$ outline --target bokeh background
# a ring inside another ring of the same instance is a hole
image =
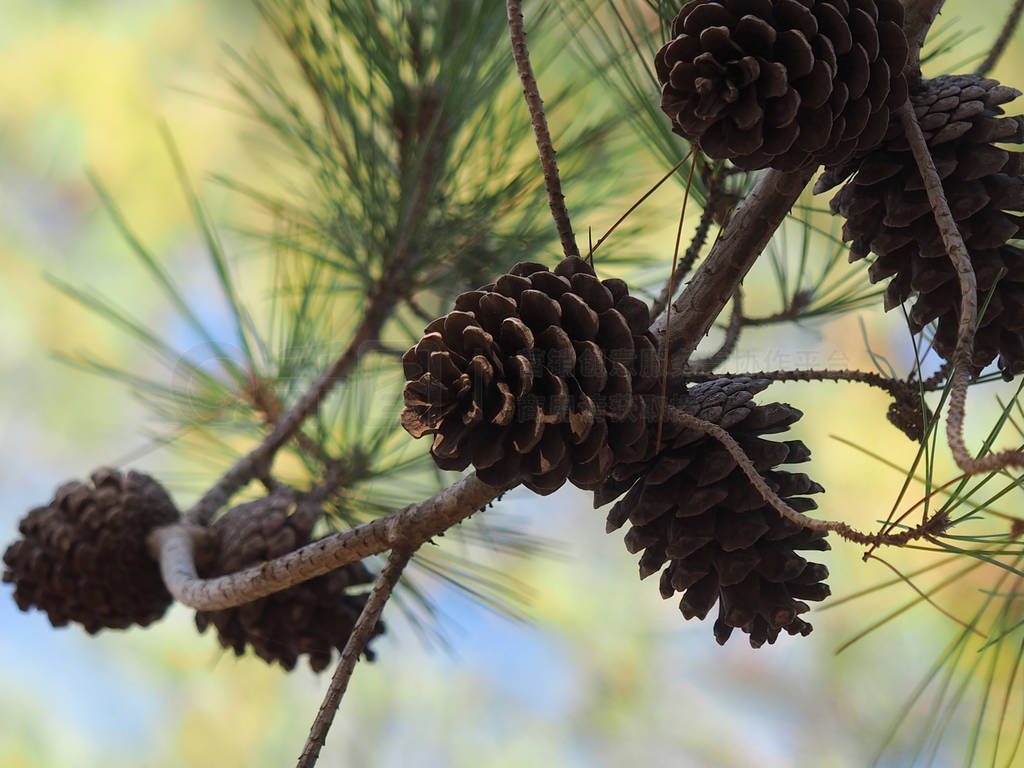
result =
[[[377,641],[378,663],[359,666],[321,761],[323,766],[612,766],[642,764],[685,766],[856,766],[870,763],[912,691],[960,628],[928,605],[919,605],[836,656],[837,647],[912,595],[903,585],[812,615],[815,633],[752,652],[740,636],[720,649],[707,625],[683,622],[672,601],[662,602],[654,584],[638,582],[635,562],[581,493],[568,488],[545,500],[515,492],[500,507],[508,521],[552,542],[556,557],[492,562],[525,585],[531,596],[526,623],[491,614],[451,590],[435,590],[448,647],[425,641],[392,609],[389,634]],[[87,351],[129,366],[139,346],[56,291],[46,274],[98,290],[172,339],[179,333],[165,300],[143,274],[100,206],[85,171],[101,178],[132,225],[175,274],[191,280],[193,298],[212,318],[225,311],[202,282],[200,244],[159,130],[166,123],[240,271],[258,245],[230,233],[230,224],[254,216],[245,201],[202,179],[220,171],[262,183],[271,177],[245,142],[259,127],[228,104],[224,44],[243,52],[265,50],[271,42],[247,0],[0,0],[0,545],[15,538],[17,519],[67,478],[84,476],[97,465],[130,463],[165,478],[183,506],[194,494],[195,466],[180,455],[147,451],[152,418],[122,385],[69,368],[52,354]],[[62,766],[280,766],[294,762],[328,679],[302,669],[290,674],[221,652],[214,637],[196,635],[190,612],[175,606],[163,621],[145,630],[87,636],[76,627],[53,630],[42,613],[19,614],[5,586],[0,592],[0,765],[12,768]],[[815,451],[811,472],[828,490],[821,513],[867,526],[887,513],[904,476],[829,436],[837,435],[906,464],[914,449],[884,418],[886,397],[844,384],[773,386],[771,393],[808,413],[795,430]],[[747,333],[731,365],[735,369],[783,367],[873,367],[864,340],[904,372],[912,359],[901,317],[865,310],[831,323]],[[992,39],[1009,3],[1002,0],[950,0],[943,17],[980,30],[946,62],[978,52]],[[892,577],[879,562],[861,563],[857,549],[836,544],[825,556],[835,595],[845,595]],[[607,207],[582,224],[600,232],[660,174],[641,162]],[[932,765],[960,765],[975,712],[968,707],[952,714]],[[666,229],[647,236],[665,259],[678,201],[674,192],[653,198],[651,211],[663,210]],[[880,764],[906,765],[914,746],[914,711]],[[1024,46],[1017,40],[994,75],[1011,84],[1024,68]],[[955,614],[977,597],[978,583],[943,594],[944,606]],[[997,384],[975,394],[977,422],[994,413]],[[748,279],[748,302],[771,294],[767,272]],[[900,553],[903,568],[928,561]]]

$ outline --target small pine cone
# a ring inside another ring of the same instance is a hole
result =
[[[719,442],[699,431],[666,426],[665,441],[659,454],[640,465],[616,467],[604,486],[595,493],[595,506],[602,506],[627,491],[608,514],[607,528],[610,533],[628,521],[632,524],[624,540],[630,553],[643,552],[639,565],[641,579],[661,571],[660,590],[664,599],[683,591],[680,609],[686,619],[705,617],[717,601],[720,607],[713,634],[723,645],[736,627],[747,633],[752,647],[774,642],[783,628],[790,634],[808,635],[813,627],[798,616],[809,610],[805,600],[822,600],[829,595],[826,566],[806,561],[797,550],[828,550],[824,535],[789,521],[768,505]],[[768,441],[760,436],[784,431],[803,415],[786,404],[757,405],[751,398],[769,384],[768,380],[744,378],[720,379],[691,387],[679,407],[690,414],[723,427],[735,438],[774,491],[798,512],[806,512],[818,506],[807,495],[824,491],[806,475],[775,469],[779,465],[807,461],[811,453],[801,441]]]
[[[568,480],[585,490],[598,487],[614,464],[644,454],[649,435],[642,394],[656,389],[658,366],[647,304],[629,294],[627,285],[619,279],[598,280],[592,267],[578,257],[568,257],[552,271],[537,263],[523,262],[493,283],[458,296],[454,311],[426,326],[424,337],[403,356],[406,379],[402,425],[416,438],[433,433],[432,456],[441,469],[462,470],[472,463],[482,481],[498,488],[521,482],[538,494],[552,493]]]
[[[150,476],[130,470],[127,474],[104,468],[91,473],[91,483],[72,481],[59,487],[49,505],[33,509],[20,521],[19,530],[23,537],[9,546],[4,555],[3,581],[15,584],[14,600],[23,612],[33,606],[45,612],[54,627],[64,626],[70,621],[79,622],[90,635],[104,628],[123,629],[135,624],[145,626],[162,617],[173,599],[164,586],[157,563],[147,553],[146,536],[155,528],[174,523],[180,515],[163,487]]]
[[[1024,153],[1008,151],[997,144],[1024,143],[1024,116],[1004,117],[1001,105],[1019,96],[1020,92],[978,75],[947,75],[924,81],[911,92],[911,100],[934,160],[953,214],[968,249],[977,278],[979,310],[984,312],[976,333],[973,361],[975,374],[998,357],[998,366],[1007,379],[1024,370],[1024,249],[1011,243],[1024,237]],[[960,306],[960,286],[936,224],[923,184],[900,121],[894,120],[882,145],[863,160],[824,173],[814,191],[826,191],[854,173],[830,203],[833,211],[847,217],[842,236],[851,243],[851,262],[873,252],[878,256],[868,271],[873,283],[892,277],[885,294],[885,310],[894,309],[916,293],[917,299],[909,315],[912,332],[920,332],[928,323],[937,322],[933,349],[949,361],[955,349]]]
[[[923,439],[927,425],[934,420],[934,416],[922,399],[918,392],[910,391],[896,396],[886,412],[888,421],[899,429],[912,441],[919,442]]]
[[[258,656],[268,663],[276,662],[290,672],[301,654],[307,654],[310,667],[318,672],[330,665],[334,648],[340,652],[351,634],[367,598],[367,593],[349,595],[348,588],[372,583],[373,577],[360,561],[247,604],[219,611],[196,611],[195,622],[201,633],[211,624],[215,626],[220,644],[240,657],[248,644]],[[308,543],[318,511],[306,508],[289,515],[285,505],[271,505],[265,499],[233,507],[211,526],[219,543],[219,551],[208,566],[198,568],[202,577],[209,578],[230,574],[259,563],[282,556]],[[384,633],[384,624],[378,621],[373,637]],[[366,659],[373,660],[374,652],[366,647]]]
[[[904,11],[899,0],[692,0],[682,7],[673,24],[672,39],[656,54],[655,67],[662,89],[662,110],[672,119],[673,131],[698,144],[703,152],[713,158],[726,158],[746,171],[769,167],[789,171],[810,165],[841,163],[867,151],[881,140],[889,124],[890,112],[906,100],[907,86],[903,73],[909,48],[902,28]]]

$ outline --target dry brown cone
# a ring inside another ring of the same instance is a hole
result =
[[[1018,91],[977,75],[947,75],[924,81],[911,92],[911,100],[937,168],[953,214],[968,249],[977,278],[980,321],[975,340],[973,360],[975,374],[998,357],[998,367],[1007,379],[1024,370],[1024,250],[1019,246],[1024,230],[1024,154],[1000,146],[1009,143],[1024,143],[1024,116],[1004,117],[1001,105],[1021,95]],[[814,191],[828,190],[854,174],[831,201],[833,211],[847,217],[842,236],[850,243],[851,261],[877,254],[868,274],[874,283],[891,277],[884,299],[887,311],[916,296],[909,318],[911,330],[916,333],[935,321],[934,350],[949,361],[955,348],[960,304],[959,284],[939,232],[901,123],[895,120],[881,146],[862,160],[824,173]]]
[[[172,600],[163,583],[157,563],[147,554],[146,537],[154,528],[174,523],[180,515],[162,485],[147,475],[133,471],[125,473],[105,468],[93,471],[90,482],[71,481],[59,487],[49,505],[31,510],[18,527],[23,537],[10,545],[4,555],[3,581],[15,584],[14,599],[22,612],[34,607],[45,612],[54,628],[76,621],[91,635],[104,628],[123,629],[135,624],[144,626],[162,617]]]
[[[909,390],[899,394],[894,398],[887,411],[887,419],[913,441],[920,442],[926,433],[927,427],[934,420],[934,416],[923,400],[919,392]]]
[[[639,565],[641,579],[661,571],[660,590],[664,599],[683,591],[680,607],[683,617],[704,619],[716,602],[720,605],[713,635],[723,645],[736,628],[748,634],[752,648],[774,642],[783,629],[790,634],[808,635],[813,627],[799,616],[810,609],[805,601],[817,601],[829,596],[826,566],[806,561],[798,551],[830,549],[823,535],[781,517],[761,496],[719,442],[701,432],[667,425],[663,450],[647,462],[616,467],[608,481],[595,494],[595,506],[601,506],[627,492],[610,510],[606,527],[610,533],[628,521],[632,524],[624,540],[630,553],[643,552]],[[692,386],[677,407],[693,415],[723,427],[736,439],[770,486],[794,509],[803,513],[818,506],[807,496],[824,490],[806,475],[775,469],[780,465],[808,461],[811,453],[801,441],[769,441],[761,436],[783,432],[803,415],[796,409],[781,403],[758,405],[751,398],[770,383],[767,379],[724,378]]]
[[[790,171],[810,165],[841,163],[867,151],[881,140],[888,126],[890,113],[905,101],[907,88],[903,73],[909,48],[903,30],[903,6],[897,0],[693,0],[684,5],[673,23],[672,38],[656,55],[655,68],[662,87],[662,108],[671,119],[674,131],[695,143],[711,158],[727,158],[740,168],[751,170],[769,167]]]
[[[431,454],[441,469],[462,470],[472,464],[483,482],[502,488],[521,482],[538,494],[552,493],[568,480],[582,489],[597,488],[615,463],[643,457],[651,432],[641,395],[657,388],[659,370],[646,303],[630,295],[625,282],[615,279],[598,280],[591,265],[577,257],[568,257],[552,271],[539,263],[523,262],[491,284],[457,297],[454,311],[426,326],[424,337],[403,356],[406,379],[402,425],[415,437],[433,434]]]
[[[320,672],[331,663],[333,649],[342,650],[367,599],[367,593],[350,593],[350,588],[370,584],[374,578],[360,561],[264,598],[234,608],[217,611],[197,611],[195,618],[198,629],[203,633],[211,624],[216,628],[220,644],[241,657],[248,645],[264,661],[279,664],[288,671],[294,668],[300,655],[307,655],[310,668]],[[307,506],[289,515],[284,509],[261,500],[232,508],[212,525],[219,544],[218,552],[210,563],[198,567],[202,578],[222,576],[286,554],[308,543],[320,510]],[[378,621],[373,637],[384,632],[384,624]],[[374,652],[367,647],[364,652],[367,659],[373,660]]]

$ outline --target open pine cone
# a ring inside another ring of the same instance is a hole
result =
[[[820,601],[829,595],[826,566],[806,561],[797,551],[829,549],[824,536],[781,517],[762,497],[720,443],[700,432],[679,427],[666,422],[662,450],[650,461],[616,467],[604,485],[595,494],[595,506],[601,506],[627,492],[609,511],[607,526],[609,533],[628,521],[632,524],[624,540],[630,553],[643,552],[639,565],[641,579],[661,571],[660,590],[664,599],[683,591],[680,609],[686,619],[705,617],[717,601],[720,607],[713,629],[717,641],[723,645],[736,627],[747,633],[752,647],[775,642],[781,630],[806,636],[813,627],[798,616],[809,610],[804,600]],[[678,408],[694,416],[719,425],[737,440],[769,485],[795,510],[803,513],[818,506],[807,496],[824,490],[805,475],[777,469],[779,465],[807,461],[811,453],[801,441],[769,441],[761,436],[781,432],[801,417],[801,411],[780,403],[757,405],[751,398],[769,384],[768,380],[741,377],[720,379],[692,386]]]
[[[472,463],[480,479],[497,488],[522,482],[538,494],[552,493],[568,480],[584,489],[597,488],[615,463],[640,457],[646,449],[649,427],[640,395],[656,388],[658,369],[647,304],[629,294],[626,284],[618,279],[598,280],[592,267],[578,257],[568,257],[552,271],[539,263],[521,262],[493,283],[458,296],[453,312],[427,325],[423,338],[403,356],[406,379],[402,425],[415,437],[434,434],[431,454],[441,469],[462,470]]]
[[[1024,116],[1004,117],[1001,105],[1019,96],[1020,92],[978,75],[948,75],[922,81],[910,97],[934,160],[953,214],[970,254],[978,285],[978,306],[984,310],[976,333],[973,363],[976,373],[998,357],[998,365],[1007,379],[1024,370],[1024,250],[1018,245],[1024,234],[1024,154],[1003,149],[1002,143],[1024,143]],[[873,283],[892,277],[885,294],[886,311],[900,305],[912,295],[918,297],[909,315],[912,332],[920,332],[928,323],[937,322],[933,349],[948,360],[955,349],[960,303],[960,287],[939,232],[900,120],[894,120],[882,145],[862,160],[824,173],[814,191],[825,191],[854,174],[830,202],[833,211],[847,217],[842,236],[850,243],[851,261],[875,253],[877,257],[868,272]]]
[[[342,651],[367,600],[367,594],[349,594],[349,587],[371,584],[373,577],[360,561],[247,604],[225,610],[196,612],[195,623],[202,633],[212,624],[216,629],[221,645],[243,656],[247,645],[264,661],[279,664],[288,671],[293,669],[300,655],[307,654],[310,668],[319,672],[331,663],[333,648]],[[287,515],[287,504],[268,505],[265,499],[233,507],[211,526],[219,543],[219,552],[210,564],[199,567],[200,577],[210,578],[237,572],[245,568],[286,554],[308,543],[319,511],[308,506]],[[384,624],[378,621],[373,636],[384,633]],[[372,661],[375,653],[367,647],[364,655]]]
[[[14,600],[23,612],[33,606],[45,612],[54,628],[78,621],[90,635],[104,628],[123,629],[135,624],[144,626],[162,617],[173,600],[163,584],[157,563],[147,554],[146,537],[155,528],[174,523],[180,515],[162,485],[147,475],[133,471],[124,474],[114,469],[99,469],[91,474],[91,483],[72,481],[60,486],[49,505],[31,510],[18,526],[23,537],[9,546],[4,554],[3,581],[15,584]]]
[[[891,111],[906,99],[907,87],[903,72],[909,48],[903,31],[903,6],[897,0],[693,0],[683,6],[673,24],[671,40],[656,54],[655,67],[662,89],[661,107],[672,120],[673,131],[696,143],[711,158],[726,158],[746,171],[769,167],[790,171],[809,165],[841,163],[872,148],[885,135]]]

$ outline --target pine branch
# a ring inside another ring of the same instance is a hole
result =
[[[1003,54],[1019,23],[1024,10],[1024,0],[1016,0],[1009,13],[999,34],[982,63],[975,69],[975,74],[985,76],[994,68]]]
[[[152,556],[159,561],[162,575],[168,590],[176,600],[197,610],[218,610],[244,604],[311,579],[340,567],[395,548],[414,549],[487,505],[505,490],[491,487],[472,474],[447,487],[430,498],[364,524],[320,539],[281,557],[235,573],[212,579],[200,579],[196,571],[194,551],[204,535],[202,528],[184,523],[158,529],[151,534],[147,543]]]
[[[908,59],[905,71],[910,82],[916,82],[921,77],[920,66],[921,49],[930,29],[946,0],[903,0],[905,13],[904,28],[908,42]]]
[[[530,61],[525,32],[521,0],[507,0],[508,23],[514,59],[523,87],[524,98],[529,111],[547,188],[550,209],[558,231],[565,256],[579,255],[561,186],[555,153],[536,79]]]
[[[404,219],[392,252],[378,281],[371,292],[361,320],[345,350],[328,369],[324,371],[298,403],[278,420],[271,431],[258,447],[241,459],[222,476],[187,513],[188,521],[205,526],[233,494],[255,477],[267,471],[278,450],[299,431],[304,421],[315,412],[332,390],[353,371],[365,353],[376,347],[383,327],[406,292],[405,281],[412,256],[410,242],[417,224],[425,214],[429,191],[436,168],[433,162],[423,162],[419,170],[410,210]]]
[[[316,763],[355,667],[367,643],[370,639],[385,605],[411,557],[412,550],[394,548],[385,567],[380,573],[344,647],[338,664],[312,726],[304,748],[297,762],[297,768],[312,768]]]
[[[809,293],[805,291],[797,291],[789,300],[786,307],[782,310],[771,315],[760,317],[742,317],[743,326],[757,327],[791,321],[800,318],[811,302]]]
[[[347,347],[329,368],[323,372],[297,404],[283,415],[260,445],[239,460],[216,482],[187,513],[186,517],[192,524],[207,525],[217,511],[224,506],[233,494],[268,468],[277,452],[300,428],[305,420],[315,412],[323,400],[337,384],[347,377],[356,366],[368,347],[378,338],[400,295],[400,288],[393,273],[386,273],[371,296],[366,309]]]
[[[948,376],[952,365],[951,361],[945,360],[942,364],[936,371],[923,381],[921,385],[923,389],[927,391],[942,388],[944,382]]]
[[[846,369],[841,370],[811,370],[767,371],[732,373],[718,373],[711,371],[685,371],[672,383],[682,385],[688,382],[698,382],[724,378],[750,377],[756,379],[767,379],[775,381],[786,381],[801,382],[824,381],[860,383],[883,390],[895,396],[905,394],[909,391],[917,393],[917,386],[901,380],[885,377],[878,373]]]

